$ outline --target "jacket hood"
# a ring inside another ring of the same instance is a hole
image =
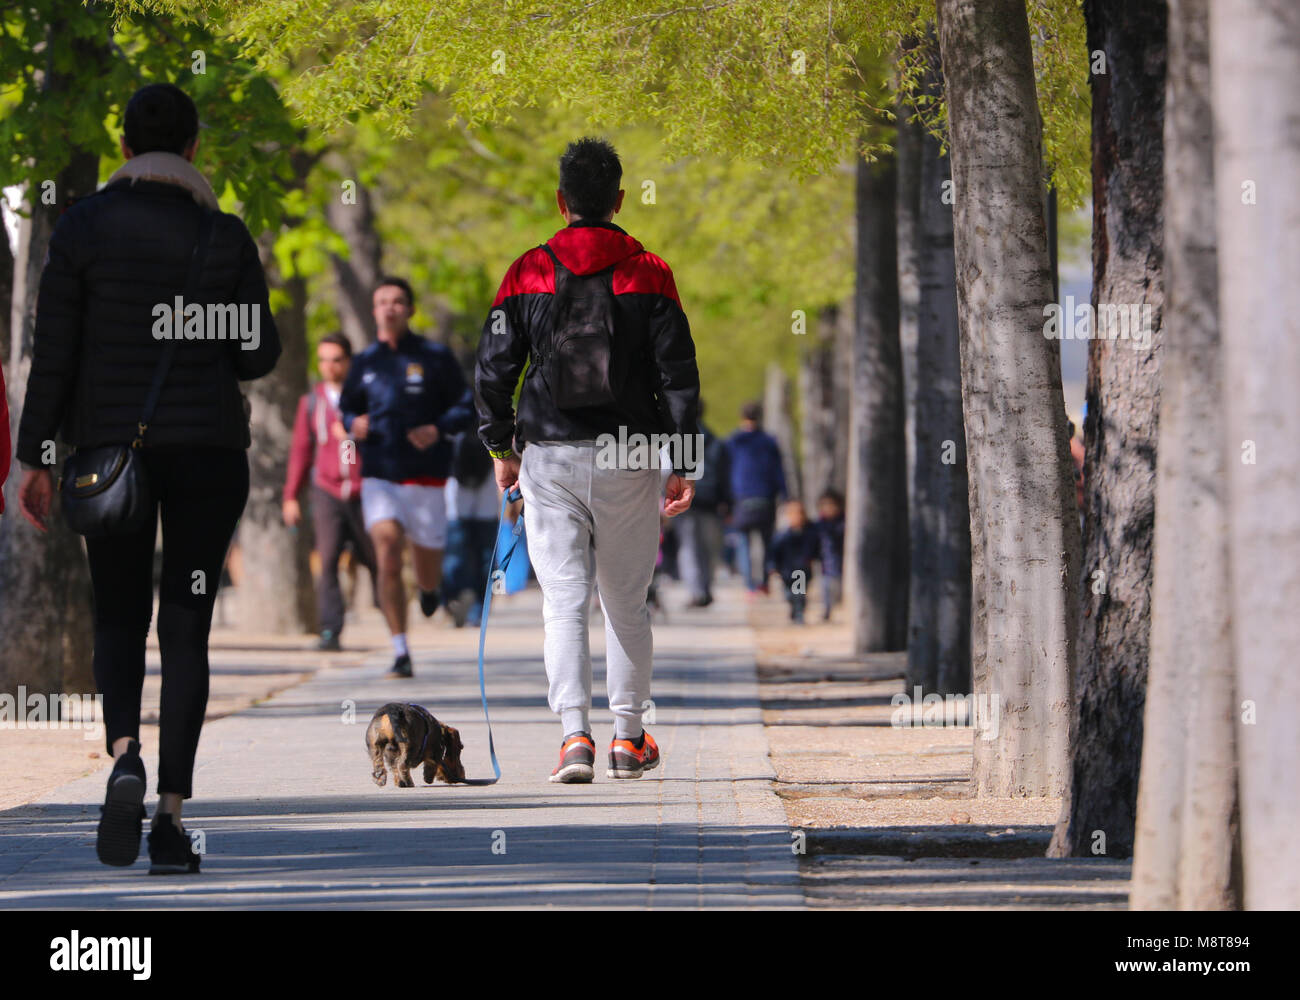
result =
[[[108,184],[124,179],[129,179],[133,185],[138,181],[151,181],[168,183],[182,187],[188,191],[196,202],[212,210],[217,210],[219,206],[214,190],[201,172],[182,156],[170,152],[154,151],[135,156],[125,162],[109,179]]]
[[[644,246],[613,223],[597,222],[593,223],[576,222],[556,233],[547,244],[565,268],[574,273],[582,275],[598,272],[642,251]]]

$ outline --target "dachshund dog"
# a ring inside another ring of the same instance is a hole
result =
[[[366,744],[373,767],[372,775],[377,785],[383,786],[391,769],[396,787],[414,787],[410,769],[422,764],[424,783],[429,784],[437,778],[447,783],[466,781],[461,758],[463,747],[457,729],[442,724],[420,705],[390,702],[376,711],[366,731]]]

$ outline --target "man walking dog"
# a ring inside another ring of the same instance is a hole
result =
[[[523,496],[530,557],[543,593],[544,645],[550,708],[560,716],[565,736],[552,782],[590,782],[594,774],[595,748],[589,720],[593,680],[586,620],[593,584],[597,584],[606,627],[608,698],[615,720],[607,776],[636,779],[659,764],[659,750],[641,722],[650,700],[652,637],[646,599],[657,555],[660,513],[673,517],[689,508],[694,491],[683,456],[698,453],[685,442],[696,435],[699,382],[693,342],[669,266],[611,221],[623,202],[621,163],[612,145],[585,138],[570,144],[561,158],[557,206],[567,224],[546,243],[521,255],[508,269],[485,323],[478,350],[475,386],[481,438],[494,459],[497,484],[506,490],[517,481]],[[633,450],[610,463],[608,441],[672,434],[675,467],[661,505],[659,457],[639,462]],[[529,361],[516,416],[512,399],[521,374]]]

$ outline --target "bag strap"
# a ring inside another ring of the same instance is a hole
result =
[[[182,297],[183,303],[188,304],[198,299],[198,284],[209,246],[215,214],[212,210],[202,207],[197,240],[191,256],[190,266]],[[138,433],[132,444],[133,448],[140,448],[159,399],[164,381],[173,359],[178,338],[173,336],[164,347],[156,369],[138,426]]]

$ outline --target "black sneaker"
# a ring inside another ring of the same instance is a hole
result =
[[[411,678],[413,675],[412,663],[409,654],[403,654],[395,659],[393,666],[385,676],[392,679],[398,679]]]
[[[426,618],[432,617],[439,605],[439,591],[437,589],[429,591],[419,590],[419,602],[421,610]]]
[[[189,836],[176,828],[170,814],[158,813],[148,838],[149,851],[151,862],[149,874],[186,874],[199,872],[200,856],[194,851]]]
[[[317,651],[341,651],[340,637],[337,632],[327,629],[322,631],[316,646]]]
[[[127,750],[117,760],[108,780],[106,797],[97,831],[96,849],[99,860],[107,865],[123,867],[131,865],[139,855],[143,823],[147,813],[143,805],[146,783],[144,766],[139,754],[140,749],[138,741],[131,740]]]

